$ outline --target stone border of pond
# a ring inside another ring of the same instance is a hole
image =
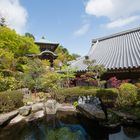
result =
[[[52,115],[56,114],[57,111],[74,112],[76,112],[76,108],[72,105],[64,104],[60,104],[54,100],[49,100],[45,102],[41,102],[30,105],[24,106],[14,111],[12,111],[8,113],[0,114],[0,128],[4,127],[8,125],[13,125],[18,123],[22,121],[29,122],[36,120],[40,118],[42,118],[47,115]]]
[[[136,124],[140,125],[140,120],[136,117],[132,115],[116,110],[108,109],[108,118],[106,118],[104,113],[103,111],[93,107],[89,104],[83,105],[84,104],[79,105],[76,107],[71,104],[64,104],[66,103],[61,104],[56,101],[56,100],[51,99],[45,102],[39,102],[29,105],[24,106],[14,111],[8,113],[0,114],[0,128],[4,128],[2,127],[13,125],[23,121],[27,122],[31,122],[35,120],[40,119],[48,115],[55,115],[58,111],[63,112],[78,112],[87,117],[88,118],[92,119],[99,122],[100,125],[109,129],[114,129],[124,124],[130,124],[128,125]]]

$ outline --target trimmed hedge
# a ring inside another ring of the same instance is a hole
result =
[[[7,112],[11,111],[20,107],[23,106],[23,97],[22,93],[21,93],[18,91],[6,91],[4,92],[0,92],[0,113]]]
[[[57,96],[57,100],[61,102],[63,102],[69,99],[71,99],[73,102],[77,100],[79,96],[85,96],[89,95],[96,96],[100,97],[104,103],[108,106],[113,106],[116,101],[118,94],[118,90],[114,88],[106,89],[102,89],[91,87],[71,87],[73,88],[68,88],[60,89],[58,90],[56,96]]]
[[[97,97],[101,98],[101,99],[106,106],[109,107],[114,107],[115,104],[119,93],[118,89],[114,88],[110,88],[108,89],[98,89],[96,95]]]
[[[57,90],[57,95],[56,93],[57,99],[59,102],[65,102],[66,100],[66,103],[69,99],[73,101],[77,101],[78,97],[81,96],[91,95],[95,96],[96,94],[96,89],[94,88],[88,88],[88,89],[85,87],[73,87],[69,88],[65,88]]]

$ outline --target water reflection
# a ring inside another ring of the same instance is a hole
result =
[[[5,128],[0,130],[0,140],[140,140],[140,129],[139,129],[135,127],[123,127],[115,129],[109,129],[102,127],[99,126],[98,122],[95,122],[84,117],[78,114],[68,114],[60,113],[55,116],[47,116],[44,120],[31,122],[32,123],[21,123],[16,125],[16,126],[9,128]]]
[[[109,135],[109,140],[140,140],[140,129],[133,127],[121,127],[121,131],[120,132],[115,134]]]

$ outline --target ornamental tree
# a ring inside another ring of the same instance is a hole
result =
[[[83,62],[86,66],[87,64],[87,72],[84,74],[86,78],[86,82],[91,82],[96,83],[97,81],[97,86],[99,86],[100,88],[102,82],[103,84],[104,82],[100,80],[102,75],[106,72],[106,70],[104,66],[102,65],[98,65],[96,64],[96,60],[90,60],[88,56],[86,56],[84,61]]]

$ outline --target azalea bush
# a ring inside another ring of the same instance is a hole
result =
[[[110,87],[114,88],[118,88],[122,83],[128,83],[130,80],[131,79],[119,80],[115,77],[111,77],[107,82],[108,83]]]

